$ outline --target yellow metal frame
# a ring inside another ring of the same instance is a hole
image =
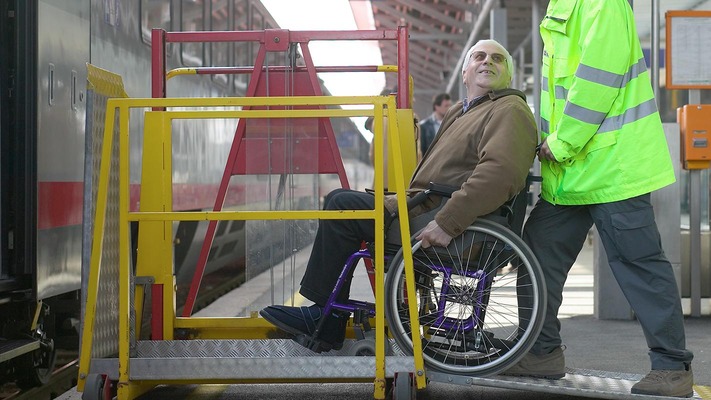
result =
[[[171,122],[180,119],[297,118],[374,116],[375,193],[384,193],[383,173],[384,158],[383,149],[383,117],[387,117],[390,156],[398,166],[404,161],[400,133],[411,120],[411,110],[397,110],[393,96],[351,97],[313,96],[305,97],[110,99],[107,105],[88,287],[86,312],[82,334],[78,389],[82,392],[89,372],[101,261],[115,119],[118,112],[119,124],[119,297],[119,338],[118,361],[119,369],[118,396],[120,400],[134,399],[159,382],[133,382],[129,379],[130,357],[130,256],[129,222],[140,222],[139,255],[136,276],[153,276],[156,284],[164,284],[164,340],[172,340],[174,328],[194,329],[203,338],[250,337],[257,329],[266,329],[270,325],[258,318],[180,318],[176,316],[173,288],[171,226],[174,221],[235,220],[366,219],[374,219],[375,225],[375,248],[384,248],[384,199],[382,195],[376,196],[374,210],[324,211],[231,211],[173,212],[172,207]],[[140,212],[129,212],[129,118],[131,109],[169,109],[174,107],[199,109],[195,111],[146,111],[142,171]],[[376,340],[374,398],[385,399],[385,365],[384,258],[375,259],[375,280]],[[423,389],[426,383],[416,302],[410,302],[416,388]],[[405,191],[407,182],[403,168],[395,168],[395,190],[398,194],[399,219],[402,243],[410,243]],[[214,108],[233,108],[249,106],[333,106],[346,104],[364,106],[357,110],[327,108],[306,110],[214,110]],[[416,298],[412,255],[410,251],[403,251],[404,257],[408,298]],[[136,285],[136,307],[142,304],[143,291]]]

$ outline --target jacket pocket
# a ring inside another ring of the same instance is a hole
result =
[[[654,219],[654,215],[651,208],[646,208],[633,211],[620,213],[611,214],[611,223],[616,244],[617,249],[621,258],[628,261],[634,261],[647,258],[661,253],[660,237]]]
[[[591,139],[581,150],[573,159],[577,160],[581,160],[586,158],[588,154],[597,150],[611,146],[615,144],[617,139],[616,132],[606,132],[608,133],[595,134]]]

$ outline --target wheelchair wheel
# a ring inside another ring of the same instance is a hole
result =
[[[419,240],[412,247],[415,274],[416,302],[420,325],[419,334],[422,340],[423,356],[427,367],[442,372],[474,376],[488,376],[504,371],[518,361],[533,345],[541,329],[545,310],[545,284],[540,266],[532,252],[523,240],[502,225],[482,219],[477,221],[447,247],[422,249]],[[391,262],[385,283],[386,317],[392,336],[402,350],[412,355],[412,331],[408,309],[411,300],[407,296],[402,248]]]

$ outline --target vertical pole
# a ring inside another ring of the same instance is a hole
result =
[[[130,332],[132,328],[130,324],[131,305],[130,290],[131,281],[130,276],[130,233],[128,217],[129,207],[129,157],[128,153],[129,145],[128,141],[129,123],[129,111],[127,107],[120,107],[119,112],[119,185],[119,279],[118,285],[119,289],[119,311],[118,318],[119,324],[118,357],[119,371],[118,384],[119,398],[130,389]]]
[[[165,61],[166,61],[165,40],[166,37],[164,29],[154,28],[151,33],[151,63],[152,67],[151,72],[152,98],[166,98],[166,92]],[[151,310],[152,314],[151,323],[151,334],[153,340],[163,340],[163,305],[164,289],[163,285],[155,284],[151,286]],[[164,109],[160,107],[154,107],[153,111],[163,111]]]
[[[533,97],[532,101],[534,108],[534,114],[537,127],[540,127],[541,117],[540,113],[541,95],[541,78],[542,40],[539,31],[539,26],[541,19],[540,0],[532,0],[532,23],[531,28],[532,32],[531,43],[531,52],[533,71]],[[539,176],[541,175],[540,163],[536,157],[533,164],[533,176]],[[531,192],[534,204],[540,193],[540,185],[532,185]]]
[[[701,170],[689,170],[690,194],[689,200],[690,214],[690,292],[690,312],[692,317],[701,317],[701,254],[701,202],[700,197],[701,175]],[[700,90],[689,90],[689,104],[700,104],[701,100]]]
[[[398,61],[398,86],[397,103],[396,107],[399,109],[406,108],[412,108],[409,102],[410,95],[409,92],[409,76],[408,53],[409,55],[408,28],[405,26],[399,26],[397,32],[398,37],[397,41]]]
[[[490,12],[490,33],[491,39],[493,39],[500,43],[504,48],[508,48],[508,44],[507,9],[505,8],[493,8]]]
[[[651,37],[650,62],[650,75],[653,91],[657,102],[657,106],[659,106],[659,71],[660,67],[659,63],[660,41],[660,9],[659,0],[652,0],[652,6]]]
[[[525,47],[522,47],[519,52],[519,56],[517,72],[517,88],[522,91],[524,91],[526,66],[525,61],[525,56],[526,54]]]
[[[152,98],[166,98],[166,92],[165,61],[166,60],[165,41],[165,30],[157,28],[152,30],[151,37],[152,71],[151,75],[152,79]],[[154,111],[162,111],[159,109],[154,109]]]
[[[689,170],[689,181],[690,233],[690,293],[690,298],[691,302],[690,307],[692,317],[700,317],[700,279],[698,279],[700,274],[701,255],[700,208],[700,198],[701,170]]]

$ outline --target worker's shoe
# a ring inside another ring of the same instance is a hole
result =
[[[631,393],[636,394],[677,397],[693,397],[693,374],[690,366],[686,366],[685,370],[652,370],[641,380],[632,386]]]
[[[563,353],[564,347],[558,347],[549,354],[537,355],[530,352],[525,355],[518,363],[502,373],[502,375],[506,375],[538,378],[551,379],[560,379],[564,377],[566,373],[565,362],[565,358]]]
[[[273,305],[260,310],[260,315],[273,325],[285,331],[294,335],[294,341],[318,353],[323,351],[338,350],[342,348],[345,336],[346,325],[350,314],[337,311],[331,312],[324,321],[318,336],[313,337],[320,320],[324,317],[323,308],[317,305],[298,307],[292,307],[277,305]]]

